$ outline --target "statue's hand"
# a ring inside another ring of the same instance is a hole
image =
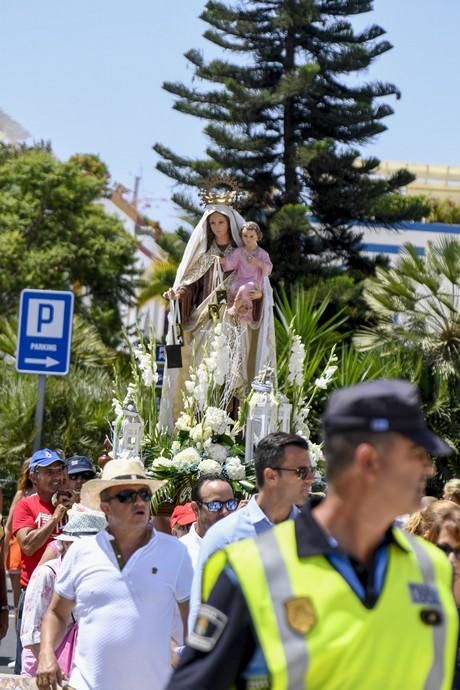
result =
[[[263,293],[260,289],[256,288],[253,288],[248,291],[248,295],[251,300],[257,300],[262,298],[263,297]]]
[[[176,295],[176,293],[173,288],[170,288],[162,294],[162,297],[169,300],[174,299],[175,299]]]

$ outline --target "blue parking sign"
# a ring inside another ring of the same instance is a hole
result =
[[[69,372],[74,296],[71,291],[55,291],[26,289],[21,292],[17,343],[16,364],[17,371],[23,373],[65,375]]]

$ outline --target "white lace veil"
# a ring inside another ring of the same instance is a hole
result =
[[[222,214],[229,218],[230,224],[231,236],[236,246],[241,246],[242,243],[239,232],[244,223],[244,219],[236,210],[229,206],[221,204],[211,204],[207,205],[203,215],[191,234],[186,246],[181,262],[177,270],[173,288],[177,289],[182,282],[183,278],[197,261],[204,255],[207,250],[207,219],[212,213],[217,212]]]

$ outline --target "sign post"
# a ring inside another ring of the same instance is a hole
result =
[[[71,291],[57,291],[26,289],[21,292],[16,357],[16,369],[19,373],[38,374],[38,395],[35,419],[36,435],[34,441],[33,452],[40,448],[45,396],[46,375],[65,375],[69,372],[74,296]]]

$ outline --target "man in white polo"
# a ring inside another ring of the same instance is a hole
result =
[[[108,523],[107,530],[75,544],[67,556],[57,578],[52,602],[43,622],[37,680],[37,686],[55,689],[63,680],[53,651],[73,610],[79,630],[73,669],[68,684],[76,690],[130,690],[134,687],[145,687],[151,690],[161,690],[165,687],[170,670],[170,641],[175,610],[178,604],[184,625],[187,618],[192,572],[192,567],[186,548],[174,537],[155,531],[149,522],[152,493],[160,483],[146,478],[143,466],[136,460],[115,459],[106,464],[101,479],[90,480],[82,487],[81,502],[90,508],[104,510]]]

